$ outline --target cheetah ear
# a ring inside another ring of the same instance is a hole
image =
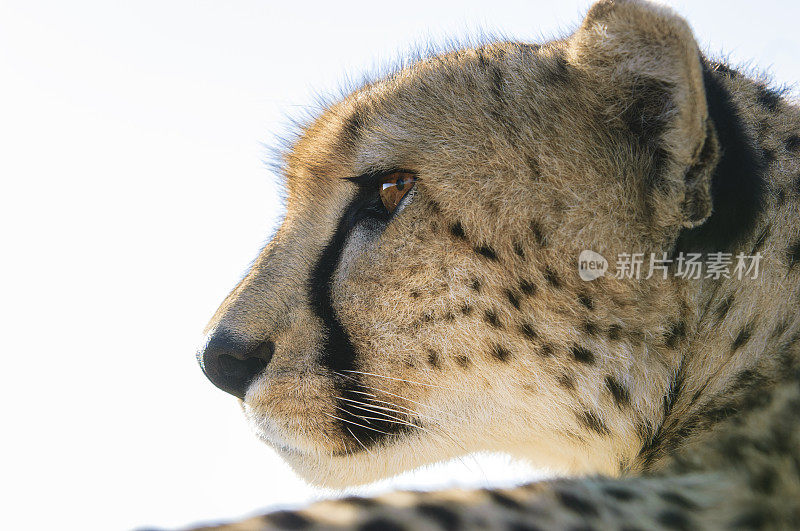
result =
[[[711,213],[710,180],[719,157],[717,137],[708,116],[700,51],[687,22],[668,8],[637,0],[603,0],[593,5],[582,24],[568,42],[568,61],[598,82],[598,104],[603,105],[606,116],[620,117],[632,134],[637,145],[650,155],[651,169],[645,179],[650,192],[648,199],[657,224],[662,227],[675,226],[693,227],[705,221]]]

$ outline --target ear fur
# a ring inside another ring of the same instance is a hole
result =
[[[649,194],[648,200],[656,224],[661,227],[674,226],[693,227],[705,221],[711,213],[710,179],[719,156],[719,148],[713,125],[709,122],[700,52],[690,28],[684,20],[667,8],[647,2],[632,0],[603,0],[593,5],[580,27],[570,39],[568,46],[568,60],[598,82],[602,93],[599,97],[616,109],[610,111],[621,117],[638,141],[651,155],[652,169],[644,178]]]

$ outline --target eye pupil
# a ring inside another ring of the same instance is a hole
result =
[[[408,172],[394,172],[384,178],[381,182],[379,193],[382,201],[389,214],[393,213],[403,198],[411,189],[416,181],[415,175]]]

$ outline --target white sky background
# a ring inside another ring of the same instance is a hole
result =
[[[0,0],[0,253],[0,312],[2,356],[0,474],[4,487],[2,519],[5,528],[124,529],[143,525],[178,526],[202,520],[236,517],[267,506],[301,503],[321,494],[308,487],[250,434],[235,400],[207,383],[193,357],[204,325],[271,233],[281,213],[274,176],[262,162],[288,125],[287,116],[298,116],[317,93],[332,94],[346,80],[391,60],[414,45],[494,29],[519,39],[537,41],[577,25],[588,1],[394,2],[383,7],[371,2],[270,3],[266,1],[65,1]],[[738,62],[750,59],[772,71],[778,83],[800,81],[798,3],[787,1],[673,2],[688,17],[702,43],[727,52]],[[520,469],[496,458],[440,467],[401,479],[402,486],[446,484],[452,479],[505,481],[520,476]]]

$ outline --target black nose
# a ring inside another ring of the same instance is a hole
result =
[[[217,387],[243,400],[249,384],[265,369],[272,357],[274,350],[274,343],[268,340],[255,344],[241,341],[225,330],[218,330],[211,333],[205,345],[197,354],[198,360],[207,378]]]

